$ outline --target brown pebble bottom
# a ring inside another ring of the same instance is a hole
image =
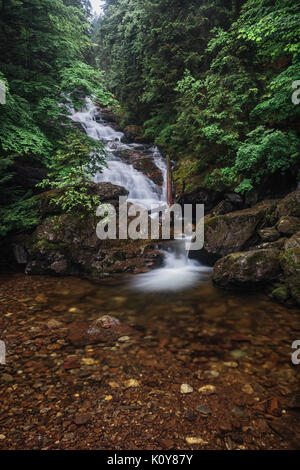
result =
[[[192,290],[173,296],[159,295],[146,296],[129,292],[121,278],[98,283],[72,278],[25,277],[22,273],[8,277],[0,277],[0,339],[5,341],[7,349],[6,365],[0,365],[0,449],[94,449],[117,450],[253,449],[300,449],[299,368],[291,364],[291,343],[300,337],[299,310],[271,302],[265,294],[237,295],[217,290],[208,282]],[[104,315],[112,315],[141,334],[122,336],[121,341],[78,346],[69,341],[69,328],[72,323],[82,320],[92,322]]]

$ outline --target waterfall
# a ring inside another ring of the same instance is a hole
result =
[[[126,144],[122,142],[124,134],[112,128],[101,119],[96,120],[96,116],[100,114],[91,100],[87,97],[85,109],[78,112],[72,110],[70,118],[75,122],[80,123],[88,136],[104,142],[106,151],[108,155],[108,166],[94,178],[96,183],[107,182],[124,187],[129,191],[128,201],[150,210],[154,206],[165,206],[167,201],[167,166],[157,147],[147,148],[143,145],[134,143]],[[202,280],[206,280],[210,277],[211,269],[194,260],[189,259],[188,252],[189,241],[183,235],[181,239],[172,241],[164,252],[164,262],[161,268],[134,277],[130,285],[133,289],[142,291],[172,292],[192,287]],[[163,177],[163,183],[162,187],[157,186],[153,181],[122,158],[122,152],[137,150],[141,153],[145,152],[152,157],[154,163],[161,172]]]

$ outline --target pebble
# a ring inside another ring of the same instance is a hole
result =
[[[199,388],[198,391],[200,393],[204,395],[211,395],[216,393],[216,387],[212,385],[206,385],[204,386]]]
[[[139,387],[140,385],[140,384],[137,380],[133,379],[131,379],[125,382],[125,384],[126,388]]]
[[[246,355],[246,353],[244,351],[240,350],[234,350],[230,352],[230,355],[235,359],[241,359],[245,357]]]
[[[246,384],[242,389],[242,391],[250,395],[251,395],[255,392],[254,391],[251,385],[250,384]]]
[[[201,414],[205,416],[207,416],[211,414],[212,414],[212,412],[210,408],[202,405],[200,405],[196,407],[196,410]]]
[[[76,414],[75,417],[74,421],[76,425],[82,425],[86,424],[90,421],[91,417],[91,415],[89,414]]]
[[[82,358],[81,362],[85,365],[93,365],[97,362],[94,359],[90,358]]]
[[[194,391],[193,387],[192,387],[188,384],[182,384],[180,390],[181,394],[188,394],[193,392]]]
[[[248,413],[243,409],[237,406],[233,406],[232,411],[232,413],[236,416],[241,418],[245,418],[248,417]]]
[[[122,336],[124,337],[120,337],[118,340],[118,342],[122,343],[126,343],[126,342],[130,341],[130,337],[128,336]]]
[[[112,388],[119,388],[119,384],[115,382],[111,381],[110,383],[109,381],[109,386]]]
[[[220,373],[218,371],[214,370],[208,370],[204,372],[204,374],[206,377],[217,378],[219,377]]]
[[[208,444],[208,442],[203,440],[202,438],[198,437],[186,437],[186,439],[185,439],[188,444],[193,445],[197,444],[204,445]]]
[[[225,362],[222,364],[226,367],[232,368],[236,368],[238,367],[238,363],[233,361],[229,361],[231,362]]]
[[[195,422],[197,417],[196,414],[189,410],[187,410],[184,415],[184,419],[185,419],[191,422]]]

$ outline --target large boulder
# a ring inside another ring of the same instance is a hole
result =
[[[154,248],[152,240],[101,240],[97,237],[96,228],[100,219],[91,216],[87,217],[74,216],[66,214],[48,216],[43,220],[32,235],[27,237],[23,242],[27,254],[21,258],[27,261],[25,272],[29,274],[79,275],[87,275],[95,277],[105,277],[111,274],[124,272],[131,273],[144,272],[154,266],[161,263],[162,254]],[[105,192],[102,184],[103,198],[111,202],[111,197],[119,196],[120,191],[107,185],[109,191]],[[128,224],[134,218],[128,217]],[[20,256],[20,248],[17,252]]]
[[[300,189],[289,194],[283,199],[280,202],[277,207],[276,213],[278,218],[285,216],[300,217]]]
[[[228,254],[241,251],[255,245],[259,238],[257,231],[267,225],[273,222],[273,215],[276,208],[277,201],[276,200],[265,201],[256,205],[251,208],[227,214],[205,219],[205,239],[203,252],[214,257],[219,258]]]
[[[276,250],[268,250],[256,250],[245,252],[233,253],[223,258],[216,263],[214,268],[213,277],[214,282],[219,286],[224,288],[249,287],[271,283],[278,278],[281,272],[279,257],[280,252]]]

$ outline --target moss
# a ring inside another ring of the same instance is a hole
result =
[[[281,303],[285,303],[290,297],[290,293],[288,288],[284,285],[278,287],[272,291],[272,295],[274,299],[275,299]]]

